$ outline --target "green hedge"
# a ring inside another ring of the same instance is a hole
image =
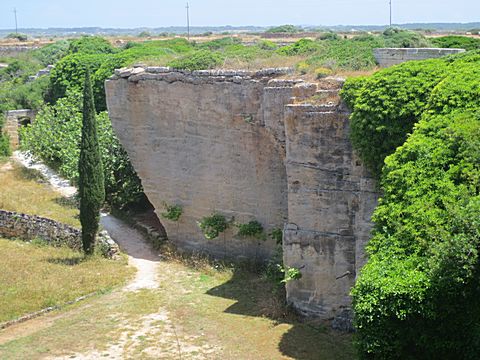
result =
[[[479,53],[470,53],[442,59],[408,63],[378,72],[372,76],[348,81],[342,95],[352,109],[352,139],[361,156],[380,176],[382,196],[373,216],[375,226],[367,250],[369,259],[358,278],[352,293],[357,331],[356,340],[361,358],[378,359],[476,359],[480,350],[480,105],[480,70]]]
[[[44,107],[37,116],[34,123],[21,130],[22,142],[22,148],[32,152],[48,164],[55,168],[63,175],[75,183],[78,178],[79,142],[81,137],[81,126],[82,122],[81,103],[82,97],[79,91],[69,91],[66,97],[59,99],[55,105]],[[101,112],[97,116],[99,140],[104,168],[106,198],[109,203],[119,208],[132,206],[144,202],[144,195],[140,180],[132,167],[126,154],[113,131],[110,120],[105,112]]]
[[[384,158],[395,151],[397,147],[403,144],[413,127],[419,120],[427,105],[431,93],[435,87],[446,75],[448,64],[443,60],[434,59],[420,62],[408,62],[376,73],[369,77],[348,80],[341,94],[353,112],[351,116],[351,141],[368,167],[378,176],[380,175]]]

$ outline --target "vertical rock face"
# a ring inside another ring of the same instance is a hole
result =
[[[364,263],[364,247],[370,232],[370,216],[375,206],[377,197],[373,181],[353,153],[348,137],[349,129],[348,114],[336,105],[288,105],[285,119],[287,160],[286,164],[288,184],[288,221],[284,233],[284,263],[291,267],[302,268],[302,279],[287,283],[288,301],[305,313],[313,313],[325,318],[334,317],[350,307],[349,289],[353,286],[357,272]]]
[[[283,71],[267,70],[256,72],[216,71],[176,72],[166,68],[138,68],[117,70],[117,75],[106,83],[108,109],[114,128],[142,181],[146,194],[161,216],[165,203],[183,206],[183,214],[177,223],[162,218],[169,239],[182,249],[208,252],[215,256],[225,256],[240,259],[265,259],[272,255],[276,246],[272,239],[264,240],[237,238],[235,228],[231,228],[214,240],[206,240],[197,225],[199,220],[215,211],[242,224],[255,219],[262,224],[267,233],[274,228],[284,228],[283,254],[285,266],[300,268],[303,277],[286,285],[288,301],[304,313],[317,315],[323,318],[343,317],[350,306],[349,292],[358,271],[364,262],[364,246],[371,230],[370,217],[376,202],[373,181],[353,153],[348,138],[348,114],[338,101],[339,80],[325,80],[318,84],[310,84],[300,81],[274,79]]]
[[[263,225],[267,232],[272,228],[283,228],[287,215],[287,189],[283,146],[274,136],[275,132],[281,132],[282,123],[270,123],[271,132],[265,126],[263,102],[267,78],[238,77],[192,76],[179,73],[167,73],[154,79],[145,78],[135,82],[124,79],[107,82],[108,106],[113,125],[143,183],[146,194],[160,217],[165,203],[182,205],[183,213],[178,223],[162,219],[169,239],[182,249],[204,251],[214,255],[252,259],[263,259],[269,257],[275,248],[273,240],[244,239],[235,236],[237,229],[232,226],[217,239],[206,240],[196,222],[216,211],[241,224],[256,219]],[[275,106],[274,98],[270,102],[273,109],[283,109],[283,102]]]

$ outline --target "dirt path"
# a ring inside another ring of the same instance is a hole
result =
[[[153,289],[158,287],[157,274],[157,268],[160,257],[151,248],[146,242],[142,234],[125,223],[109,214],[101,213],[101,224],[111,237],[129,257],[129,264],[137,269],[136,277],[123,289],[129,291],[144,289]],[[43,175],[50,184],[52,188],[64,196],[69,197],[73,196],[77,191],[75,187],[70,185],[69,181],[62,178],[47,166],[35,160],[25,152],[15,151],[13,155],[13,159],[28,168],[37,170]]]
[[[145,241],[143,235],[120,220],[111,215],[102,213],[101,218],[101,224],[111,237],[129,257],[129,264],[135,267],[137,271],[135,278],[123,289],[126,291],[133,291],[143,289],[153,289],[158,288],[157,268],[160,258]]]

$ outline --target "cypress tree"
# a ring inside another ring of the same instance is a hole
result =
[[[89,72],[87,68],[85,75],[85,80],[83,98],[83,110],[82,133],[80,149],[79,171],[80,220],[82,228],[82,240],[84,252],[88,255],[93,253],[96,235],[98,229],[100,217],[100,210],[105,198],[105,192],[103,168],[98,140],[96,123],[94,101]]]

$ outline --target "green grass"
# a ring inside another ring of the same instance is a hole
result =
[[[53,190],[45,183],[41,183],[42,179],[41,175],[37,171],[28,169],[15,164],[4,163],[0,165],[0,209],[45,217],[79,228],[78,210],[70,200],[63,197]]]
[[[35,320],[20,329],[9,329],[0,336],[0,359],[40,359],[46,356],[74,356],[82,353],[96,359],[108,356],[133,359],[177,359],[180,350],[182,358],[243,359],[296,359],[349,360],[355,358],[351,335],[331,331],[326,324],[300,319],[286,312],[282,302],[272,291],[272,286],[260,275],[243,270],[226,269],[218,271],[213,267],[199,261],[192,267],[178,261],[165,259],[159,263],[159,289],[136,292],[113,292],[104,296],[91,299],[62,311]]]
[[[2,258],[0,262],[0,322],[11,320],[21,316],[50,306],[59,305],[90,293],[107,291],[124,283],[132,274],[133,270],[127,266],[124,259],[115,261],[97,257],[85,259],[81,253],[65,248],[56,248],[17,241],[0,239],[0,251]]]

